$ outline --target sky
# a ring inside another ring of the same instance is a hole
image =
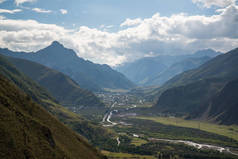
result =
[[[0,0],[0,48],[8,48],[15,51],[25,51],[27,52],[36,51],[50,45],[52,41],[58,41],[66,47],[74,49],[78,56],[97,63],[115,66],[141,58],[150,56],[165,55],[179,55],[192,53],[198,50],[206,49],[210,48],[219,51],[225,52],[238,47],[238,4],[236,0],[134,0],[35,0]]]

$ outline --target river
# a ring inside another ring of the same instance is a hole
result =
[[[152,138],[148,138],[148,140],[153,141],[161,141],[171,143],[179,144],[181,143],[189,146],[194,147],[198,149],[208,149],[217,151],[222,153],[223,152],[232,154],[238,156],[238,154],[237,153],[233,153],[230,149],[231,148],[226,148],[218,146],[211,145],[207,144],[201,144],[190,141],[180,140],[176,140],[162,139]],[[116,102],[115,103],[114,102],[110,108],[111,111],[110,112],[105,114],[102,121],[104,127],[111,127],[116,125],[119,123],[113,122],[110,119],[112,118],[113,112],[118,112],[118,110],[113,110],[111,109],[115,106]],[[128,110],[138,107],[135,105],[134,105],[131,107],[125,109]],[[116,140],[117,140],[118,146],[120,145],[120,141],[118,136]]]
[[[117,123],[113,122],[110,120],[113,114],[113,112],[118,112],[118,110],[113,110],[111,109],[114,108],[114,107],[117,102],[115,102],[111,105],[110,110],[111,110],[113,111],[109,111],[111,112],[105,114],[103,118],[101,124],[102,122],[104,127],[108,127],[117,125]]]

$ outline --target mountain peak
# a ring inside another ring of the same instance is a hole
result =
[[[59,47],[64,47],[62,44],[57,41],[53,41],[50,46]]]
[[[54,56],[51,58],[62,58],[62,60],[64,60],[70,58],[76,58],[76,57],[78,58],[77,54],[74,51],[74,50],[66,48],[63,44],[62,44],[57,41],[53,41],[48,47],[42,49],[35,53],[39,54],[37,55],[41,54],[43,56],[47,56],[48,59],[50,55],[51,56]]]
[[[218,52],[212,49],[206,49],[202,50],[199,50],[193,54],[196,56],[201,56],[199,57],[204,56],[215,57],[223,53],[219,52]]]

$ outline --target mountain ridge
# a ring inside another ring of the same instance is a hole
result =
[[[21,58],[39,63],[46,66],[59,71],[69,76],[75,81],[83,88],[88,89],[94,91],[102,91],[103,88],[122,89],[128,89],[136,86],[130,81],[122,74],[112,69],[110,66],[106,65],[95,64],[92,62],[79,57],[76,54],[72,49],[65,48],[63,45],[58,42],[54,41],[51,45],[38,51],[34,53],[14,52],[7,49],[0,49],[0,53],[5,55],[14,57]]]
[[[129,79],[137,84],[144,86],[158,85],[156,86],[158,86],[163,84],[171,78],[180,73],[197,67],[199,66],[208,60],[218,55],[222,54],[221,52],[217,52],[213,50],[209,49],[205,49],[207,50],[200,50],[194,53],[195,54],[181,55],[174,56],[170,55],[161,55],[153,57],[148,57],[142,58],[131,63],[128,63],[117,67],[116,70],[126,75]],[[183,68],[182,70],[174,71],[169,75],[162,76],[166,71],[170,71],[174,67],[172,66],[177,64],[179,67]],[[190,61],[190,66],[186,67],[183,67],[187,65],[183,65],[180,63],[187,61],[187,64],[189,59],[193,59],[194,63],[191,63]],[[207,57],[207,59],[202,61],[201,58],[205,58],[203,57]],[[200,63],[196,63],[196,59],[201,62]]]
[[[78,107],[84,105],[82,106],[87,106],[96,107],[94,106],[104,107],[104,104],[92,93],[91,92],[81,88],[78,84],[67,76],[62,73],[37,63],[22,59],[10,57],[5,57],[9,60],[8,61],[15,65],[16,67],[26,75],[38,83],[52,94],[60,103],[61,104],[67,107],[68,106],[74,106]]]
[[[160,111],[167,112],[171,112],[175,113],[179,112],[184,115],[188,115],[193,118],[194,116],[199,117],[193,114],[199,113],[201,116],[206,112],[214,98],[220,94],[227,85],[231,81],[238,79],[238,62],[238,48],[233,50],[232,50],[225,54],[218,56],[202,65],[196,69],[184,72],[176,76],[163,85],[161,88],[158,88],[158,94],[157,92],[158,100],[156,104],[155,104],[154,108]],[[226,114],[226,106],[223,104],[220,109],[220,113]],[[218,114],[214,115],[213,113],[207,117],[211,118],[212,115],[215,119]],[[228,124],[232,121],[219,121]],[[236,119],[234,115],[230,118]],[[215,111],[215,107],[213,104],[213,108]],[[230,92],[226,90],[227,94]],[[233,110],[236,111],[236,109]]]

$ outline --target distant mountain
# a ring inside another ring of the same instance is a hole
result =
[[[189,115],[195,112],[200,112],[200,114],[204,112],[208,109],[209,104],[206,103],[210,101],[217,95],[222,92],[223,88],[228,92],[230,87],[228,87],[227,83],[236,79],[238,79],[238,49],[235,49],[225,54],[220,55],[211,60],[199,67],[199,68],[182,73],[176,76],[163,85],[162,87],[158,89],[158,94],[159,98],[155,108],[160,111],[167,112],[185,114]],[[231,111],[229,109],[230,106],[224,106],[224,104],[221,112]],[[219,105],[214,105],[214,110],[218,109]],[[212,115],[214,113],[216,112],[211,111]],[[231,93],[234,90],[230,89]],[[234,109],[235,112],[238,109]],[[227,87],[226,89],[223,87]],[[230,102],[226,103],[229,104]]]
[[[164,64],[157,61],[159,60],[152,58],[144,58],[142,59],[141,59],[132,63],[127,64],[123,66],[116,68],[119,72],[121,72],[127,76],[130,80],[138,84],[142,84],[146,83],[149,78],[149,77],[153,77],[168,67]]]
[[[144,84],[147,85],[162,85],[167,81],[176,75],[177,75],[188,70],[190,70],[198,67],[211,59],[211,58],[207,56],[203,56],[203,57],[192,58],[188,58],[179,62],[176,63],[172,65],[160,73],[156,77],[152,78],[151,78]]]
[[[196,57],[200,57],[207,56],[212,58],[222,54],[221,52],[218,52],[211,49],[203,49],[205,50],[200,50],[196,52],[191,56]]]
[[[37,63],[22,59],[15,58],[11,57],[7,57],[8,61],[15,65],[16,67],[26,75],[32,79],[37,82],[43,87],[51,93],[56,99],[61,104],[65,106],[71,106],[78,107],[82,106],[89,107],[104,107],[104,104],[92,93],[91,92],[81,88],[80,87],[79,85],[67,76],[62,73],[49,68]]]
[[[198,68],[193,70],[187,71],[176,76],[167,82],[165,84],[163,87],[169,87],[173,86],[184,85],[204,79],[209,78],[215,78],[224,79],[227,81],[231,80],[237,77],[238,73],[237,67],[238,63],[237,64],[238,56],[238,49],[235,49],[229,52],[218,56],[209,61],[202,65]]]
[[[95,91],[99,91],[104,88],[121,89],[128,89],[134,87],[134,84],[130,81],[122,74],[114,70],[107,65],[103,65],[95,64],[89,61],[87,61],[77,56],[73,50],[65,48],[63,45],[55,41],[49,46],[37,52],[33,53],[13,52],[7,49],[0,49],[0,53],[2,53],[5,55],[25,59],[39,63],[44,65],[48,67],[59,71],[71,77],[75,81],[83,88]]]
[[[128,63],[118,67],[115,69],[126,75],[129,79],[137,84],[142,85],[148,86],[155,85],[161,85],[172,77],[182,72],[195,68],[199,66],[208,60],[222,53],[209,49],[207,50],[201,50],[191,55],[169,56],[162,55],[154,57],[148,57],[137,60],[131,63]],[[198,62],[195,61],[197,60]],[[177,68],[174,67],[179,67]]]
[[[49,158],[60,159],[64,158],[71,159],[99,159],[103,157],[98,151],[87,143],[84,138],[75,133],[57,120],[39,105],[32,100],[31,97],[20,91],[18,87],[8,80],[0,73],[0,135],[0,158],[9,159],[28,159],[32,158],[45,159]]]

